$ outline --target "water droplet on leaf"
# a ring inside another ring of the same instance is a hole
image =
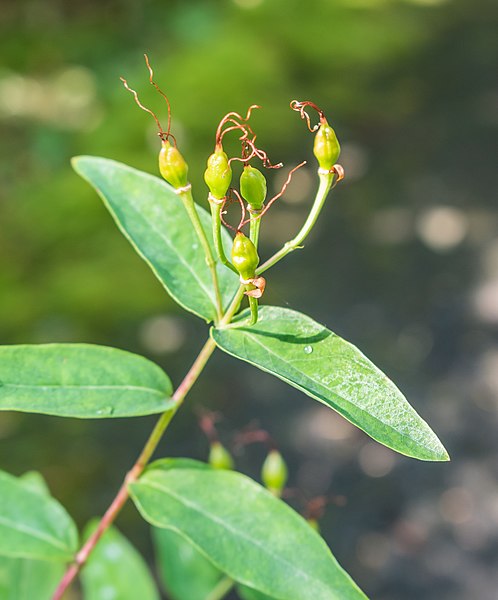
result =
[[[303,347],[305,348],[303,349],[306,354],[311,354],[313,351],[313,349],[311,345],[307,345]]]
[[[108,406],[107,406],[97,410],[96,414],[99,416],[103,416],[112,415],[114,411],[114,407]]]

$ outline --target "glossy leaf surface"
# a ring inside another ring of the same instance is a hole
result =
[[[170,399],[172,388],[169,378],[157,365],[140,356],[117,349],[87,344],[48,344],[38,345],[0,346],[0,410],[12,410],[47,414],[66,417],[94,418],[126,417],[151,414],[165,411],[172,403]]]
[[[277,307],[265,306],[260,309],[260,318],[254,327],[212,330],[212,336],[219,347],[228,353],[280,378],[315,399],[334,409],[373,438],[384,445],[405,455],[424,460],[443,461],[449,459],[448,454],[437,437],[427,424],[415,411],[392,381],[354,346],[307,316],[293,310]]]
[[[63,507],[54,499],[40,489],[35,489],[32,483],[27,483],[21,479],[0,471],[0,555],[11,557],[49,560],[65,562],[71,560],[78,546],[78,538],[75,525]]]
[[[175,461],[154,463],[130,489],[134,501],[144,518],[157,527],[174,530],[184,536],[211,560],[217,568],[235,580],[280,600],[344,600],[366,598],[360,590],[338,564],[323,540],[298,514],[255,482],[240,473],[203,468],[192,468],[181,464],[175,469]]]
[[[123,600],[159,600],[159,595],[153,579],[145,562],[142,557],[128,540],[116,528],[110,528],[102,537],[91,554],[89,559],[81,574],[84,594],[84,600],[104,600],[108,599]],[[97,520],[89,524],[85,532],[85,537],[89,537],[98,524]]]
[[[216,315],[216,306],[211,277],[202,248],[181,200],[170,185],[158,178],[112,160],[97,157],[81,156],[72,160],[76,171],[96,189],[122,232],[138,253],[147,263],[169,293],[181,306],[208,321],[213,320]],[[238,287],[238,277],[219,263],[218,272],[220,288],[225,306],[229,303]],[[207,211],[197,206],[200,218],[211,244],[211,219]],[[229,250],[232,238],[224,231],[224,242]]]

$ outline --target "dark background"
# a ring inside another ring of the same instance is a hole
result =
[[[347,498],[344,507],[331,503],[321,523],[323,534],[341,563],[372,598],[383,600],[494,600],[498,594],[498,335],[498,215],[495,194],[498,121],[498,6],[494,0],[309,0],[171,1],[0,1],[0,340],[2,344],[59,341],[108,344],[144,354],[164,367],[177,385],[202,344],[207,330],[200,321],[179,311],[115,227],[95,193],[70,169],[69,158],[80,153],[107,156],[155,173],[158,144],[152,119],[135,106],[117,78],[123,74],[147,104],[162,112],[161,100],[148,85],[142,54],[148,51],[158,79],[173,103],[173,128],[189,166],[197,202],[206,202],[202,175],[219,117],[229,110],[244,111],[251,102],[264,105],[252,122],[273,160],[292,165],[311,157],[311,136],[288,104],[291,99],[313,99],[324,108],[341,141],[347,178],[334,192],[304,251],[296,252],[270,272],[265,302],[304,311],[357,345],[394,380],[438,434],[452,456],[451,464],[422,463],[395,454],[372,441],[332,412],[274,378],[217,353],[160,447],[160,454],[206,458],[208,447],[193,410],[200,405],[221,411],[220,435],[228,447],[239,430],[256,421],[276,439],[291,468],[290,484],[311,497],[325,493]],[[0,467],[15,474],[37,468],[80,525],[105,509],[154,423],[154,418],[102,422],[5,413],[0,416]],[[297,231],[306,214],[314,184],[312,167],[299,176],[264,225],[262,255],[266,256]],[[129,505],[117,524],[145,554],[152,556],[147,529]],[[237,468],[257,478],[265,449],[251,446],[237,456]],[[276,174],[269,187],[278,188],[282,180]]]

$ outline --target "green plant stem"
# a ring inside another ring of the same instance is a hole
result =
[[[291,240],[285,243],[283,247],[259,267],[255,272],[259,275],[274,265],[290,253],[300,247],[312,229],[316,222],[323,207],[325,200],[333,182],[334,174],[319,174],[320,184],[310,212],[303,226],[297,235]]]
[[[206,257],[206,261],[211,274],[215,296],[217,315],[217,321],[220,321],[223,313],[223,306],[216,268],[216,263],[205,232],[196,209],[192,194],[191,189],[183,191],[179,194],[203,248]]]
[[[258,317],[258,301],[255,297],[249,296],[249,303],[251,314],[251,318],[249,323],[249,327],[257,323]]]
[[[137,480],[147,465],[175,414],[183,403],[186,396],[202,372],[207,362],[215,350],[216,346],[213,340],[209,338],[202,348],[191,367],[174,393],[172,398],[175,403],[174,407],[161,415],[145,444],[137,460],[126,476],[116,496],[102,518],[97,528],[77,554],[73,563],[68,567],[51,600],[61,600],[64,594],[76,577],[104,533],[115,520],[129,496],[128,485]],[[244,286],[240,286],[225,314],[220,321],[220,325],[228,325],[237,311],[243,298]]]
[[[258,248],[261,219],[257,218],[262,211],[255,211],[251,212],[250,225],[250,239],[253,243],[256,248]]]
[[[222,205],[211,200],[209,201],[212,219],[212,234],[215,247],[218,258],[222,263],[238,275],[237,270],[227,258],[224,251],[222,239],[221,218],[221,213]]]
[[[229,577],[225,575],[218,583],[215,587],[207,597],[206,600],[222,600],[226,595],[234,586],[234,581]]]

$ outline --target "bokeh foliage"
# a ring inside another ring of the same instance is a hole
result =
[[[494,0],[322,0],[144,1],[95,0],[84,2],[3,0],[0,5],[0,334],[1,343],[77,341],[109,344],[145,354],[167,367],[178,382],[202,340],[202,326],[183,317],[114,226],[94,193],[69,168],[69,157],[80,153],[107,156],[155,173],[158,144],[152,120],[135,106],[117,78],[123,74],[158,113],[165,108],[148,83],[142,55],[146,50],[173,107],[173,128],[189,164],[197,201],[206,195],[202,175],[218,119],[228,110],[243,110],[254,101],[265,107],[254,116],[254,125],[271,157],[291,165],[311,157],[311,138],[288,104],[289,100],[311,98],[323,107],[344,145],[342,161],[350,178],[336,190],[324,217],[306,248],[273,271],[267,292],[267,302],[301,308],[360,346],[394,378],[448,446],[455,462],[449,467],[417,465],[381,456],[376,472],[371,444],[334,421],[338,437],[311,443],[313,416],[299,399],[269,379],[231,363],[225,388],[219,377],[228,375],[223,359],[216,361],[191,399],[224,411],[226,434],[257,417],[281,443],[295,472],[294,483],[313,493],[342,493],[350,499],[346,509],[331,508],[322,526],[342,564],[375,598],[487,598],[495,588],[489,564],[498,541],[496,518],[480,504],[480,488],[488,499],[498,494],[489,461],[496,449],[496,385],[486,365],[495,365],[497,310],[478,294],[480,287],[498,278],[495,205],[498,47],[496,36],[498,9]],[[0,420],[1,467],[16,473],[35,467],[46,473],[52,488],[81,523],[103,508],[152,424],[59,422],[47,417],[7,415]],[[263,249],[271,250],[295,232],[305,214],[309,180],[303,175],[289,191],[293,201],[276,206],[263,232]],[[163,451],[204,456],[207,449],[188,409]],[[246,472],[257,475],[257,453],[248,452],[239,459]],[[367,551],[371,542],[387,551],[383,562]],[[132,532],[136,526],[132,510],[122,517]],[[435,572],[436,555],[451,557]],[[408,563],[412,574],[398,575]],[[276,418],[288,406],[287,420]],[[381,479],[382,464],[392,466]]]

